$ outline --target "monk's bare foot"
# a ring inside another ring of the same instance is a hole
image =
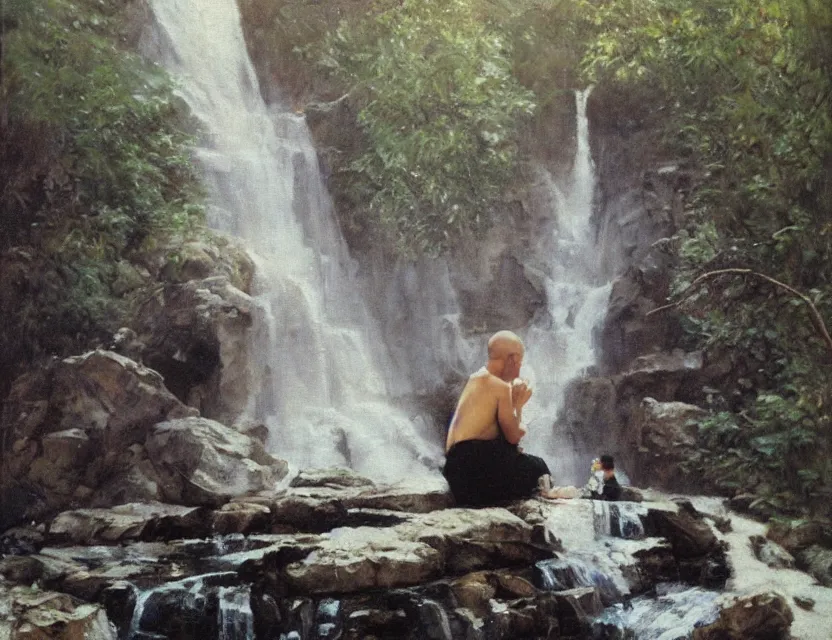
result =
[[[570,486],[565,486],[561,487],[555,487],[540,492],[540,496],[547,499],[571,499],[579,497],[580,492],[576,487]]]

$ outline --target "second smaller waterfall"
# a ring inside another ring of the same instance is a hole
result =
[[[542,238],[537,250],[540,262],[546,266],[544,277],[548,307],[528,331],[526,338],[527,354],[524,374],[530,377],[535,393],[524,415],[529,428],[527,449],[555,462],[551,467],[557,484],[582,484],[590,458],[584,459],[571,442],[561,434],[553,435],[552,428],[562,407],[567,384],[596,362],[594,334],[605,316],[611,285],[601,277],[592,223],[595,177],[589,141],[589,126],[586,110],[590,90],[576,92],[576,149],[571,176],[565,192],[548,172],[541,170],[541,186],[548,194],[545,205],[554,221],[551,237]]]

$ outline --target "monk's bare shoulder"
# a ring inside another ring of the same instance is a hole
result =
[[[487,372],[483,379],[483,383],[488,386],[489,390],[496,395],[503,393],[507,390],[510,390],[510,384],[494,375]]]

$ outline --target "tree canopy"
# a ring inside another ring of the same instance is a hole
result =
[[[534,111],[534,97],[512,74],[511,40],[503,33],[476,18],[465,0],[425,1],[405,0],[357,24],[343,23],[327,39],[318,62],[344,83],[360,110],[358,118],[368,142],[362,153],[342,169],[341,179],[348,182],[354,211],[373,232],[390,238],[401,252],[432,253],[446,249],[462,232],[484,228],[514,176],[519,120]]]
[[[44,353],[62,353],[97,336],[108,335],[124,310],[125,273],[138,273],[128,263],[131,254],[167,230],[182,227],[201,217],[199,189],[189,156],[190,128],[165,76],[123,46],[125,21],[120,3],[54,0],[3,3],[2,91],[4,115],[0,124],[4,150],[0,165],[0,250],[7,269],[3,290],[5,314],[0,329],[0,343],[13,353],[30,357]]]
[[[832,316],[832,76],[830,8],[812,0],[781,0],[759,3],[718,0],[628,0],[598,5],[595,19],[601,31],[585,57],[585,70],[592,81],[622,85],[665,109],[665,145],[700,171],[692,196],[687,224],[677,236],[677,292],[687,292],[693,282],[697,290],[683,301],[692,343],[731,358],[740,374],[714,401],[714,416],[701,425],[703,453],[692,465],[706,463],[706,473],[724,488],[740,487],[751,478],[771,480],[765,499],[773,506],[787,508],[809,498],[816,506],[827,500],[832,481],[829,454],[832,357],[819,322]]]

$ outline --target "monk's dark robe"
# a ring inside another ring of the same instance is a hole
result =
[[[547,465],[543,459],[520,452],[517,446],[509,443],[500,431],[498,438],[493,440],[466,440],[455,443],[447,453],[444,474],[458,506],[487,506],[515,499],[530,497],[537,488],[539,478],[550,473]]]

